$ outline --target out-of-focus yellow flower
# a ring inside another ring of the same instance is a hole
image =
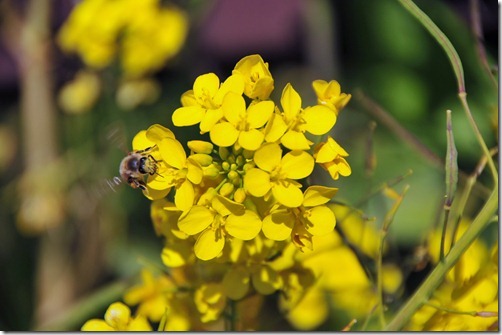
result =
[[[302,109],[302,101],[300,96],[289,82],[284,89],[281,98],[282,113],[274,113],[265,130],[265,138],[267,142],[275,142],[280,140],[281,144],[291,150],[308,150],[312,142],[307,139],[304,133],[307,132],[316,135],[323,135],[329,132],[336,122],[336,115],[328,107],[320,105],[313,106]]]
[[[323,80],[316,80],[312,82],[312,86],[317,96],[319,105],[323,105],[328,107],[333,110],[338,117],[339,112],[345,107],[351,98],[351,94],[342,93],[340,84],[336,80],[331,80],[329,83]]]
[[[201,321],[205,323],[212,321],[217,320],[223,311],[226,305],[226,298],[223,292],[223,286],[218,283],[208,283],[200,286],[196,291],[194,295],[194,299],[197,309],[201,314]]]
[[[244,88],[244,82],[242,76],[238,75],[233,75],[229,77],[220,85],[220,79],[213,73],[209,73],[197,77],[193,85],[193,89],[184,93],[181,100],[183,106],[175,110],[172,116],[172,120],[175,126],[180,127],[194,125],[200,122],[200,127],[201,133],[209,132],[214,125],[223,117],[222,105],[224,102],[225,95],[229,92],[233,92],[238,95],[242,95]]]
[[[329,172],[330,176],[335,180],[337,180],[341,174],[341,176],[348,176],[351,174],[351,170],[350,166],[344,157],[348,157],[348,153],[330,136],[328,136],[327,142],[323,142],[318,144],[314,150],[314,156],[316,163],[320,164],[325,170]]]
[[[254,54],[256,55],[250,55],[243,58],[237,63],[232,73],[235,74],[241,74],[244,78],[245,83],[244,94],[251,99],[257,99],[264,100],[268,99],[274,88],[274,80],[268,68],[268,63],[265,63],[260,55]]]
[[[212,127],[210,133],[211,141],[218,146],[227,147],[232,145],[237,142],[242,148],[249,150],[257,150],[263,142],[264,138],[263,132],[257,129],[264,126],[269,119],[274,109],[274,103],[271,101],[262,101],[251,105],[246,109],[245,99],[242,96],[230,91],[225,97],[222,107],[223,115],[227,121],[219,123]]]
[[[434,293],[431,299],[415,313],[405,330],[418,331],[482,331],[491,330],[498,325],[498,243],[493,246],[490,251],[481,239],[475,240],[447,275],[444,281]],[[441,230],[435,230],[429,238],[429,247],[432,261],[436,264],[439,260],[439,250]],[[469,221],[463,218],[456,236],[458,240],[469,226]],[[451,241],[451,232],[447,235],[445,252],[448,252]]]
[[[291,151],[282,157],[282,150],[278,144],[273,143],[269,143],[264,145],[254,153],[254,161],[258,167],[247,170],[244,179],[244,189],[250,194],[257,197],[269,197],[269,191],[279,203],[288,207],[297,207],[301,205],[303,201],[303,195],[300,189],[301,185],[294,180],[305,178],[312,172],[314,165],[314,160],[307,152],[299,150]]]
[[[158,0],[145,0],[141,1],[127,0],[104,1],[100,0],[85,0],[78,3],[61,29],[58,36],[58,43],[64,51],[77,53],[90,68],[101,69],[111,64],[118,53],[120,56],[122,69],[126,77],[138,77],[148,75],[157,70],[167,61],[177,54],[185,41],[188,29],[188,22],[185,14],[173,6],[161,7]]]
[[[116,95],[116,101],[120,107],[126,110],[130,110],[135,108],[142,104],[150,104],[157,100],[161,90],[159,83],[154,80],[147,78],[143,78],[139,79],[128,79],[119,84]]]
[[[267,264],[252,264],[248,266],[240,265],[229,270],[225,275],[222,282],[226,296],[234,300],[242,299],[249,291],[251,284],[257,292],[263,295],[268,295],[273,293],[282,287],[283,283],[282,278],[277,271],[276,271]]]
[[[137,313],[146,317],[153,322],[159,322],[164,314],[169,305],[168,300],[175,288],[174,284],[164,275],[154,277],[153,273],[147,269],[143,269],[141,272],[142,283],[127,290],[124,296],[124,301],[127,305],[132,306],[139,305]]]
[[[144,316],[139,315],[135,317],[131,317],[131,313],[129,307],[120,302],[115,302],[109,306],[105,314],[104,320],[96,319],[91,319],[84,324],[81,329],[83,331],[152,331],[152,328]]]
[[[73,114],[80,114],[89,111],[94,105],[99,95],[101,85],[97,74],[85,70],[83,70],[78,72],[73,80],[65,84],[61,90],[60,89],[58,100],[61,107],[65,112]]]
[[[337,225],[342,231],[345,237],[351,244],[356,246],[361,252],[374,259],[378,256],[380,248],[380,234],[373,222],[363,219],[361,212],[347,206],[336,204],[328,204],[335,214],[337,218]],[[387,244],[384,244],[384,254],[387,249]]]

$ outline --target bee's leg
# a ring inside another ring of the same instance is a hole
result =
[[[133,188],[139,188],[144,191],[148,191],[147,190],[146,186],[144,182],[132,177],[129,177],[128,182]]]
[[[158,145],[156,144],[154,145],[141,150],[137,150],[136,153],[143,154],[141,153],[146,153],[151,151]]]

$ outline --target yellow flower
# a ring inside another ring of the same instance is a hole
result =
[[[200,122],[200,129],[201,133],[209,132],[214,125],[223,117],[222,105],[225,95],[229,92],[233,92],[241,96],[244,89],[244,82],[241,75],[233,75],[227,78],[225,82],[220,85],[219,78],[213,73],[209,73],[197,77],[193,85],[193,89],[184,93],[181,100],[183,106],[175,110],[172,116],[173,124],[178,127],[195,125]]]
[[[444,281],[434,293],[430,300],[414,314],[405,330],[436,331],[475,331],[492,330],[498,323],[498,276],[499,272],[498,263],[498,242],[490,250],[481,239],[477,239],[471,245],[447,275]],[[439,249],[441,234],[441,230],[435,230],[429,238],[430,253],[433,263],[439,263]],[[469,225],[469,220],[463,219],[455,238],[460,238]],[[445,238],[446,253],[451,245],[451,229]]]
[[[308,150],[312,142],[307,139],[304,133],[307,132],[316,135],[323,135],[330,131],[336,122],[336,114],[326,106],[318,105],[302,109],[301,105],[302,101],[300,96],[288,82],[284,89],[281,98],[281,105],[283,109],[283,113],[274,113],[271,120],[268,123],[265,132],[265,140],[268,142],[275,142],[279,140],[286,148],[293,150]]]
[[[351,174],[351,170],[350,166],[344,157],[348,157],[348,153],[330,136],[328,136],[327,142],[323,142],[318,144],[314,150],[314,156],[316,163],[320,164],[325,170],[329,172],[330,176],[336,181],[340,176],[348,176]]]
[[[317,96],[319,105],[325,105],[334,111],[338,117],[340,110],[344,108],[351,98],[351,94],[341,93],[341,88],[339,83],[333,79],[329,83],[323,80],[316,80],[312,82],[313,88]]]
[[[274,88],[274,81],[268,67],[268,63],[265,63],[260,55],[254,54],[256,55],[250,55],[243,58],[237,63],[232,73],[235,74],[237,73],[242,75],[245,81],[244,94],[251,99],[257,99],[264,100],[268,99]]]
[[[283,283],[282,278],[277,271],[276,271],[268,265],[263,263],[247,265],[241,265],[234,267],[227,272],[223,278],[222,283],[226,296],[234,300],[240,300],[249,292],[250,284],[252,284],[258,294],[268,295],[273,293],[282,287]]]
[[[154,277],[153,273],[147,269],[142,269],[141,273],[142,283],[127,290],[124,296],[124,302],[128,305],[133,306],[139,304],[137,313],[146,317],[153,322],[159,322],[169,305],[168,302],[168,296],[174,291],[175,285],[164,275]]]
[[[223,292],[223,286],[218,283],[207,283],[209,284],[204,284],[196,290],[194,295],[194,299],[197,309],[201,315],[201,321],[204,323],[217,320],[223,311],[226,305],[226,298]]]
[[[123,70],[127,76],[137,78],[148,74],[161,68],[165,63],[179,52],[185,41],[188,30],[188,21],[185,13],[173,6],[161,8],[157,5],[137,11],[127,24],[126,28],[121,40],[121,62]]]
[[[291,151],[282,157],[282,151],[279,145],[274,143],[270,143],[264,145],[254,153],[254,161],[258,167],[247,170],[244,177],[244,189],[250,194],[256,197],[263,197],[268,198],[271,193],[278,202],[283,205],[289,207],[297,207],[301,205],[303,201],[303,195],[300,189],[301,184],[295,181],[309,176],[313,170],[314,162],[313,157],[304,151],[299,150]]]
[[[92,319],[86,322],[81,329],[83,331],[152,331],[152,328],[144,316],[139,315],[135,317],[131,317],[131,313],[129,307],[120,302],[115,302],[109,306],[105,314],[104,320],[96,319]]]
[[[211,189],[199,201],[198,205],[193,206],[189,211],[180,217],[178,224],[180,230],[189,235],[198,235],[194,248],[195,255],[202,260],[209,260],[218,256],[224,248],[227,235],[243,240],[249,240],[255,238],[261,229],[262,223],[258,215],[254,212],[246,209],[243,205],[216,194],[215,189]]]
[[[312,236],[324,235],[333,231],[336,223],[336,219],[332,210],[325,205],[336,193],[339,189],[320,186],[310,186],[304,193],[302,205],[296,208],[291,208],[279,207],[271,211],[269,215],[264,218],[262,230],[266,237],[276,241],[284,240],[290,236],[294,244],[301,250],[305,248],[312,250]]]
[[[78,72],[73,80],[65,84],[59,93],[59,97],[58,98],[59,104],[65,112],[72,114],[80,114],[89,111],[94,105],[99,96],[101,84],[98,77],[95,73],[88,71],[82,70]]]
[[[227,147],[232,145],[237,142],[242,148],[249,150],[258,150],[264,139],[264,133],[257,129],[260,128],[267,122],[274,110],[274,103],[271,101],[263,101],[252,104],[246,109],[245,101],[242,96],[230,91],[225,97],[222,105],[223,115],[228,122],[221,122],[212,127],[210,133],[211,141],[218,146]]]

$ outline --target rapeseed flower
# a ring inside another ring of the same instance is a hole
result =
[[[319,105],[323,105],[328,107],[335,112],[338,117],[340,110],[344,108],[350,100],[351,96],[350,94],[342,93],[340,84],[334,80],[330,81],[329,83],[323,80],[316,80],[311,84],[314,90],[318,99],[317,101]]]
[[[269,122],[265,131],[265,138],[267,142],[275,142],[279,140],[282,145],[291,150],[309,150],[312,143],[305,135],[305,131],[314,135],[323,135],[329,132],[336,122],[336,115],[328,107],[321,105],[312,106],[302,109],[302,101],[300,96],[296,90],[288,83],[285,87],[282,93],[281,99],[282,113],[277,109],[272,118],[271,122]]]
[[[191,152],[187,153],[172,131],[158,124],[141,131],[133,138],[133,150],[148,158],[148,164],[155,166],[155,172],[145,177],[145,196],[152,200],[151,217],[155,233],[165,240],[161,255],[162,263],[169,268],[169,277],[163,274],[155,276],[148,270],[142,271],[142,283],[130,289],[124,297],[126,303],[137,307],[137,314],[154,322],[160,322],[159,330],[205,329],[206,324],[216,325],[234,305],[230,300],[242,302],[278,293],[279,307],[294,326],[304,329],[318,325],[326,316],[330,301],[325,298],[326,293],[342,295],[338,300],[350,305],[352,298],[370,295],[372,285],[352,251],[344,246],[334,228],[338,220],[330,204],[339,189],[307,183],[316,163],[337,165],[338,171],[328,165],[328,171],[334,177],[350,175],[350,167],[344,159],[349,155],[329,137],[327,141],[314,149],[306,134],[323,135],[331,130],[338,118],[332,107],[342,108],[340,104],[320,104],[303,108],[301,96],[288,83],[283,90],[279,107],[270,97],[274,87],[274,80],[267,65],[259,55],[249,55],[238,62],[231,74],[222,84],[216,74],[209,73],[197,76],[192,88],[181,96],[181,106],[172,113],[172,122],[177,127],[198,125],[201,133],[209,133],[210,142],[194,139],[186,143]],[[297,320],[302,315],[310,315],[303,324]],[[339,276],[349,269],[351,276]],[[337,264],[335,271],[331,263],[334,258]],[[328,89],[325,99],[334,94]],[[318,303],[316,309],[304,310]],[[356,282],[356,289],[348,285]],[[329,237],[323,242],[318,238]]]
[[[84,324],[81,329],[83,331],[152,331],[152,328],[144,316],[140,315],[132,317],[129,307],[120,302],[115,302],[109,306],[105,314],[104,320],[98,319],[91,319]]]
[[[255,99],[264,100],[268,99],[274,88],[274,81],[268,67],[268,63],[265,63],[260,55],[255,54],[255,55],[246,56],[239,61],[232,72],[234,74],[241,74],[245,80],[244,94],[251,99]]]
[[[224,102],[224,98],[228,92],[233,92],[241,96],[244,89],[244,81],[242,75],[231,75],[220,86],[220,80],[213,72],[199,76],[194,82],[193,89],[184,93],[181,99],[183,106],[175,110],[172,116],[173,124],[178,127],[195,125],[200,122],[200,128],[201,134],[209,132],[212,128],[223,116],[222,106]]]
[[[244,189],[250,194],[256,197],[264,197],[266,199],[273,195],[277,202],[287,207],[297,207],[301,205],[303,200],[303,195],[300,189],[301,185],[296,180],[304,178],[312,173],[314,165],[314,160],[311,155],[304,151],[300,150],[292,151],[282,156],[282,150],[278,144],[274,143],[269,143],[264,145],[254,153],[254,162],[258,168],[252,168],[246,171],[244,178]]]

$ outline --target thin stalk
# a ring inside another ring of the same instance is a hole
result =
[[[384,315],[383,292],[383,261],[384,245],[388,232],[390,226],[393,221],[398,209],[401,204],[403,199],[409,188],[409,185],[405,185],[403,192],[399,195],[391,209],[389,210],[384,219],[380,236],[379,246],[379,250],[376,267],[377,269],[377,291],[378,301],[379,319],[382,329],[386,323]]]
[[[442,282],[447,273],[454,265],[471,244],[487,226],[491,222],[493,215],[497,210],[498,206],[498,186],[496,186],[483,207],[464,234],[460,238],[442,262],[438,263],[423,283],[406,303],[399,310],[392,320],[383,330],[386,331],[397,331],[402,329],[409,321],[415,312],[431,297],[433,293]]]
[[[459,56],[455,49],[447,37],[427,15],[417,6],[410,0],[398,0],[405,9],[418,19],[423,26],[427,29],[440,45],[447,55],[453,68],[457,80],[458,90],[458,95],[470,124],[481,147],[484,153],[488,158],[488,164],[490,168],[495,185],[498,183],[498,174],[493,161],[489,155],[489,151],[483,138],[472,115],[466,99],[466,91],[462,64]]]
[[[459,92],[465,92],[465,84],[462,64],[459,56],[455,49],[447,37],[427,15],[411,0],[398,0],[404,8],[420,21],[421,24],[427,29],[440,45],[446,53],[453,68],[456,78]]]
[[[440,246],[440,260],[444,259],[444,251],[446,235],[451,207],[456,193],[458,178],[457,149],[456,150],[452,128],[451,115],[451,111],[447,110],[446,132],[447,142],[447,150],[445,162],[445,174],[446,194],[444,206],[444,219],[442,232]]]
[[[460,92],[458,94],[466,115],[477,139],[483,151],[484,155],[487,159],[487,162],[491,172],[494,184],[498,184],[498,172],[489,150],[479,130],[470,110],[467,100],[466,93],[464,92]]]

